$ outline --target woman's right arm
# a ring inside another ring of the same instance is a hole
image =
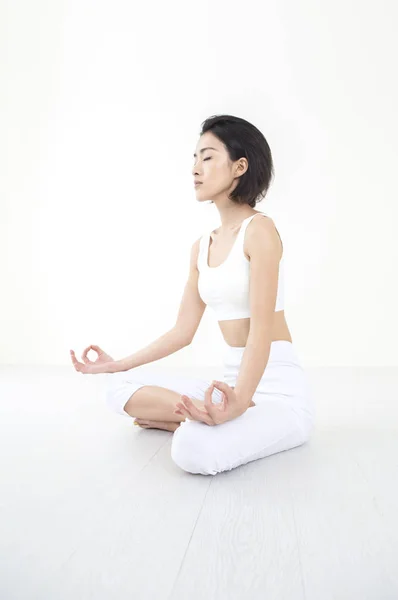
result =
[[[131,355],[122,359],[109,363],[110,372],[117,372],[124,371],[158,360],[175,352],[190,344],[182,335],[182,331],[174,327],[163,335],[142,349]]]

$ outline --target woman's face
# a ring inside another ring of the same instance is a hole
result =
[[[192,172],[194,180],[202,183],[194,187],[197,199],[201,201],[210,200],[214,201],[218,198],[228,197],[230,192],[238,185],[239,177],[243,174],[247,167],[247,161],[244,157],[237,161],[232,162],[224,145],[217,137],[210,132],[207,132],[200,137],[195,150],[194,161]]]

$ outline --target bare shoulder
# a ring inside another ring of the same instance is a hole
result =
[[[201,238],[202,236],[199,237],[199,238],[194,241],[191,247],[191,254],[195,256],[196,254],[196,259],[199,252]]]
[[[253,218],[247,227],[247,231],[245,247],[249,256],[260,246],[269,251],[270,252],[279,252],[281,258],[283,251],[283,244],[281,238],[273,219],[267,215],[263,214],[261,218]]]
[[[191,266],[196,268],[200,247],[201,235],[199,238],[194,241],[191,247],[190,256]]]

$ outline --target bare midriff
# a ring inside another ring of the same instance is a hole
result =
[[[250,318],[237,319],[222,321],[218,322],[221,332],[225,341],[229,346],[238,347],[245,347],[247,342],[250,326]],[[285,319],[284,310],[274,312],[274,317],[272,327],[272,341],[281,340],[286,340],[292,342],[292,339]]]

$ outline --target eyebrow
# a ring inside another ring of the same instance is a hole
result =
[[[217,151],[218,151],[218,150],[212,147],[204,147],[206,148],[202,148],[200,151],[200,153],[203,153],[205,150],[210,149]],[[197,156],[196,153],[195,154],[194,152],[193,157],[197,158],[195,157]]]

